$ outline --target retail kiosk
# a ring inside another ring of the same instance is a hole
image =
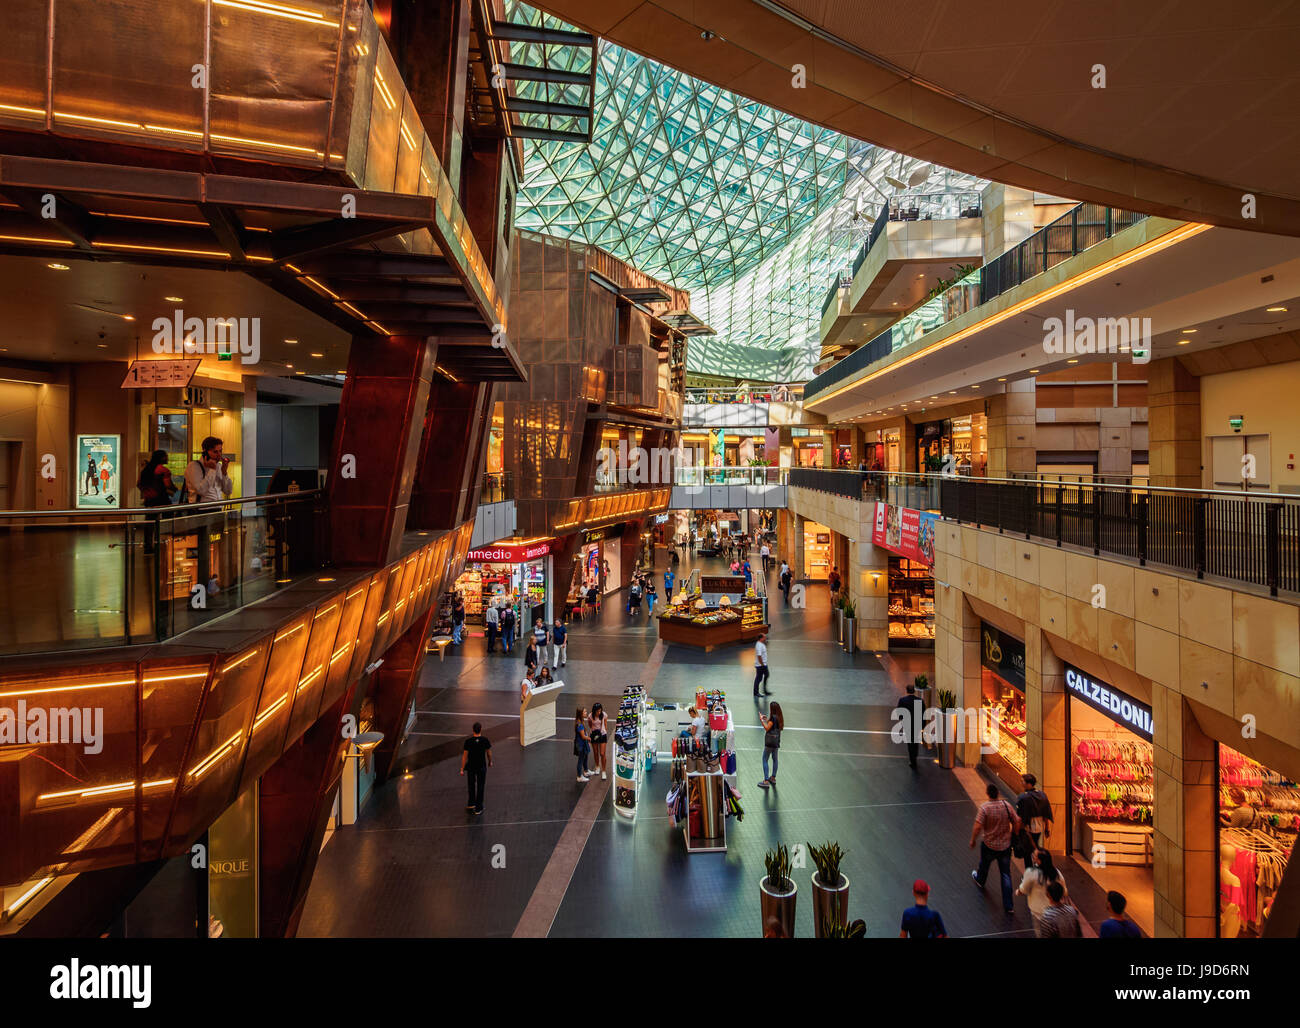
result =
[[[760,573],[754,574],[750,584],[741,576],[693,576],[658,616],[660,637],[663,641],[696,647],[708,652],[717,647],[750,643],[769,630],[764,576]]]

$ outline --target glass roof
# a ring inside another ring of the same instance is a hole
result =
[[[591,143],[532,139],[525,143],[525,179],[519,197],[518,226],[596,244],[650,275],[690,292],[692,311],[719,334],[693,338],[688,347],[688,368],[698,373],[767,378],[777,371],[788,380],[810,379],[817,356],[821,305],[837,272],[847,268],[885,200],[899,192],[980,189],[983,182],[843,136],[716,87],[602,40],[596,69],[595,116]],[[511,62],[564,67],[564,47],[511,44]],[[562,83],[522,83],[518,94],[534,100],[567,102]],[[510,12],[511,21],[565,28],[565,23],[517,3]],[[573,71],[589,71],[588,58],[575,53]],[[539,116],[549,128],[565,128],[554,115]]]

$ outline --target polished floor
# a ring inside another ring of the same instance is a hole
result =
[[[926,758],[915,772],[889,736],[889,712],[906,682],[919,672],[932,672],[932,655],[848,655],[829,638],[829,600],[824,586],[809,586],[806,610],[772,604],[771,689],[786,718],[776,789],[758,789],[762,737],[752,693],[752,647],[706,653],[678,646],[656,647],[655,623],[623,613],[622,593],[608,598],[599,619],[572,627],[557,737],[520,749],[517,692],[523,652],[488,654],[481,636],[426,662],[419,691],[417,723],[402,752],[404,772],[377,789],[356,825],[336,831],[322,853],[300,926],[300,936],[386,937],[548,935],[552,937],[758,936],[763,853],[777,844],[839,842],[847,853],[842,868],[851,880],[850,917],[865,919],[870,936],[895,937],[915,877],[927,878],[951,936],[1031,936],[1033,927],[1022,898],[1010,917],[1002,910],[995,876],[982,895],[971,883],[970,829],[983,780],[974,771],[945,771]],[[666,765],[649,773],[645,801],[634,824],[613,814],[608,782],[576,783],[571,742],[573,707],[616,703],[624,684],[648,683],[650,696],[661,703],[691,701],[698,686],[726,689],[736,722],[743,822],[728,821],[728,852],[688,855],[665,810]],[[477,719],[492,742],[495,766],[488,772],[484,815],[468,813],[459,765],[462,740]],[[1066,870],[1071,894],[1094,926],[1102,917],[1103,895],[1080,868]],[[810,862],[794,875],[800,891],[796,935],[812,936]],[[720,562],[700,561],[705,571],[718,569]]]

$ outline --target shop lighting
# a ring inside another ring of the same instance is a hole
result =
[[[250,652],[226,665],[221,669],[221,673],[225,674],[246,663],[260,653],[260,648],[250,651]]]
[[[175,303],[179,303],[183,302],[184,298],[179,296],[165,296],[164,298],[165,302]]]
[[[259,727],[268,720],[287,703],[288,695],[282,695],[279,699],[255,718],[252,728],[252,732],[256,732]]]
[[[1067,360],[1067,364],[1076,364],[1079,362],[1077,358],[1071,358]]]
[[[1287,312],[1288,308],[1284,306],[1274,306],[1266,308],[1266,312],[1274,313]]]
[[[290,345],[297,345],[299,341],[296,338],[292,339],[286,338],[284,341],[285,344]]]
[[[316,580],[320,583],[327,583],[334,582],[336,578],[330,577],[320,577]]]
[[[403,117],[399,124],[399,131],[403,140],[410,150],[414,151],[417,149],[415,141],[408,128]]]
[[[304,627],[302,623],[300,623],[290,629],[275,636],[273,641],[277,643],[294,635]]]
[[[272,3],[267,0],[213,0],[214,5],[234,8],[300,22],[304,22],[324,28],[338,28],[338,23],[325,20],[322,15],[314,11]]]
[[[47,876],[37,881],[34,885],[21,895],[3,911],[3,915],[6,920],[10,919],[24,906],[54,880],[54,876]]]
[[[173,674],[155,675],[146,675],[144,679],[144,684],[155,684],[174,681],[184,681],[207,678],[208,672],[206,668],[200,671],[185,672]]]
[[[202,761],[187,773],[187,778],[196,781],[202,777],[218,763],[225,756],[234,750],[243,737],[243,732],[240,730],[210,754]]]
[[[70,240],[65,240],[54,238],[33,237],[12,235],[0,235],[0,240],[18,242],[35,243],[45,245],[74,246],[75,244]]]
[[[307,282],[322,291],[336,301],[340,299],[338,295],[314,278],[308,275],[302,275],[303,280]]]
[[[1178,341],[1177,345],[1182,346],[1189,345],[1190,341],[1187,339],[1183,339]]]
[[[70,270],[69,266],[61,263],[51,263],[46,266],[52,270],[61,271],[65,271]]]
[[[92,246],[109,249],[116,249],[157,253],[165,253],[186,256],[218,257],[229,260],[231,256],[229,252],[221,251],[166,247],[149,245],[92,241]]]
[[[314,358],[324,358],[324,353],[314,352],[309,355]]]
[[[36,804],[49,803],[59,800],[74,799],[78,801],[89,799],[95,799],[114,794],[131,791],[139,784],[141,789],[158,788],[174,784],[175,779],[168,778],[141,783],[133,781],[116,783],[109,785],[61,791],[37,795]]]
[[[392,110],[396,108],[396,103],[388,89],[385,81],[380,70],[376,66],[375,75],[375,82],[388,109]]]
[[[295,696],[300,693],[322,675],[323,666],[319,666],[300,681],[295,692]]]
[[[6,104],[0,104],[0,111],[24,114],[36,115],[44,117],[45,113],[45,109],[38,109]]]
[[[1189,329],[1183,329],[1181,334],[1194,334],[1199,330],[1194,328]]]
[[[12,697],[22,697],[39,694],[55,693],[105,688],[136,684],[135,677],[116,680],[69,685],[37,687],[10,692],[0,693],[0,699]]]
[[[349,601],[366,591],[364,586],[358,588],[346,596],[344,600]]]
[[[329,662],[331,666],[343,656],[351,647],[352,643],[347,643],[333,654]]]

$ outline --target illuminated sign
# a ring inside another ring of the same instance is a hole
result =
[[[1065,677],[1067,688],[1071,695],[1109,717],[1148,741],[1153,739],[1153,720],[1151,707],[1106,683],[1092,679],[1082,671],[1067,663]]]
[[[520,563],[532,560],[549,554],[551,549],[550,541],[528,545],[496,545],[486,548],[467,551],[466,561],[473,563]]]

